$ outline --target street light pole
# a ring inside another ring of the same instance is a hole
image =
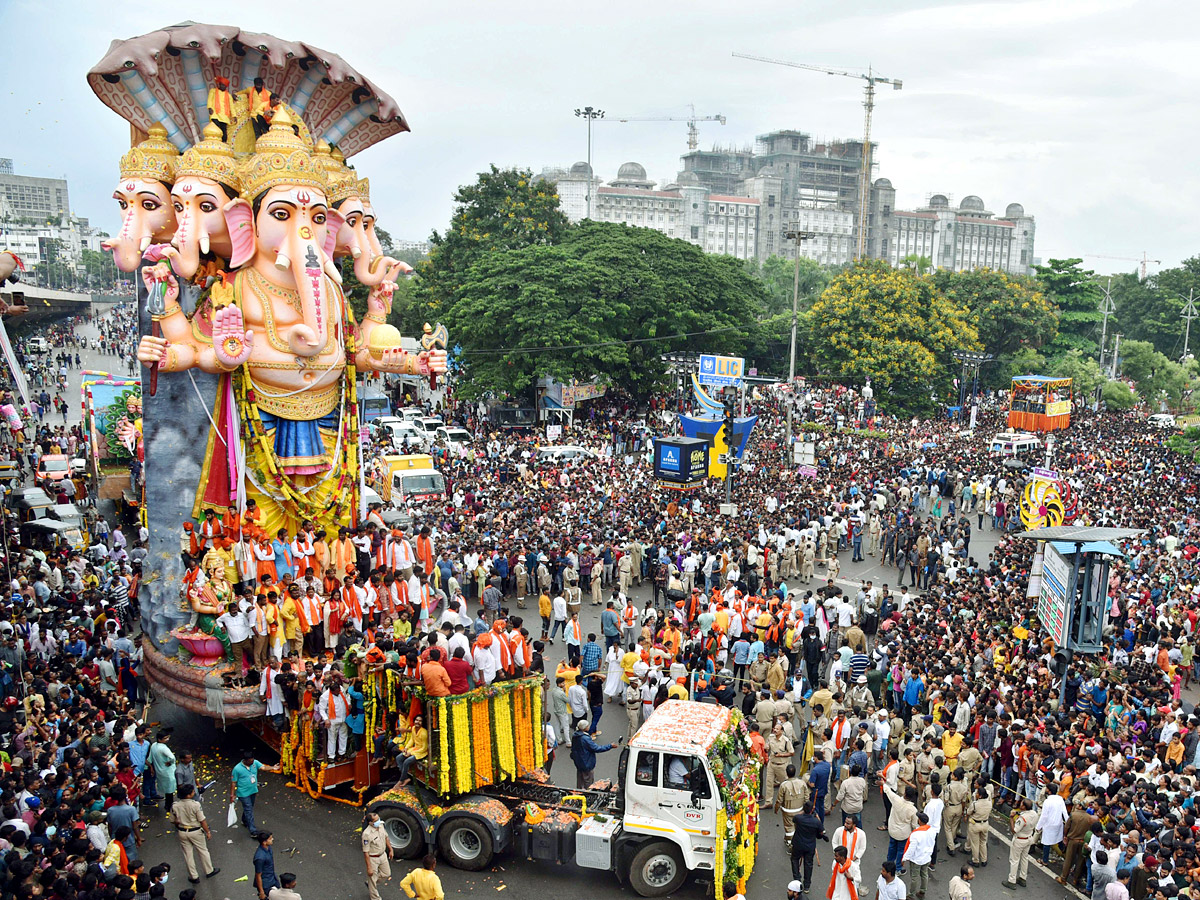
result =
[[[606,112],[589,106],[574,109],[575,116],[586,119],[587,123],[587,154],[588,180],[586,198],[586,217],[590,219],[592,215],[592,194],[594,179],[592,169],[592,124],[595,119],[603,118]]]
[[[791,322],[788,390],[794,391],[795,363],[798,315],[799,265],[801,242],[815,237],[815,233],[801,230],[789,230],[784,236],[789,240],[794,240],[796,244],[793,293],[793,302]],[[788,400],[786,437],[784,443],[785,464],[788,464],[788,456],[791,452],[793,419],[795,400],[794,396],[790,396]]]

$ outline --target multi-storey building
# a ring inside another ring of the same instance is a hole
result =
[[[0,159],[0,200],[4,203],[6,212],[12,217],[39,221],[56,220],[69,213],[70,208],[67,180],[14,174],[12,159]]]
[[[934,268],[962,271],[985,267],[1017,275],[1031,275],[1034,262],[1035,221],[1018,202],[1008,204],[1003,217],[997,218],[977,195],[966,195],[955,209],[946,194],[937,193],[930,196],[925,206],[913,211],[894,211],[890,218],[890,247],[886,257],[895,266],[911,256],[928,258]]]

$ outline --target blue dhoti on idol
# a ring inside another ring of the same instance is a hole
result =
[[[336,409],[320,419],[300,421],[283,418],[260,409],[259,414],[265,433],[270,434],[274,429],[273,446],[278,464],[283,471],[290,474],[315,474],[327,471],[330,467],[329,455],[321,433],[322,429],[336,433],[338,422]]]

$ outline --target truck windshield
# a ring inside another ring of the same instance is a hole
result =
[[[402,480],[403,491],[407,494],[443,493],[445,489],[445,483],[441,473],[430,473],[403,475]]]

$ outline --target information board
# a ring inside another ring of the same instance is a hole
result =
[[[742,381],[745,369],[744,358],[710,355],[700,355],[699,360],[699,370],[696,378],[702,385],[717,386],[738,386]]]
[[[1068,590],[1072,566],[1071,562],[1053,547],[1047,544],[1044,552],[1041,583],[1038,606],[1038,619],[1058,646],[1065,646],[1069,627]]]

